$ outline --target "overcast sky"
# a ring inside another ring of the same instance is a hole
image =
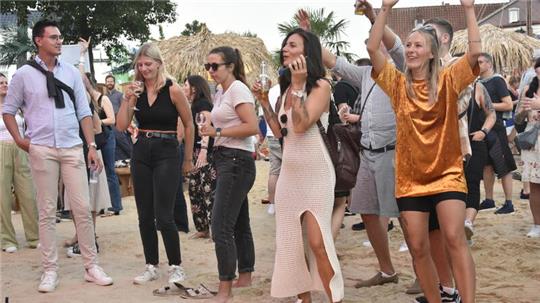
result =
[[[302,0],[177,0],[178,5],[177,14],[177,22],[173,24],[163,25],[166,38],[179,35],[184,29],[186,23],[190,23],[194,20],[206,23],[209,29],[214,33],[222,33],[226,31],[231,31],[241,33],[248,31],[255,33],[263,40],[269,51],[279,49],[283,38],[277,30],[277,24],[290,21],[297,9],[308,7],[314,9],[323,8],[327,11],[334,11],[337,19],[345,19],[349,21],[343,40],[349,41],[351,46],[349,51],[360,56],[367,56],[363,42],[367,38],[370,25],[365,17],[354,15],[354,0],[328,0],[324,1],[318,0],[307,1]],[[437,5],[441,5],[442,1],[424,0],[401,0],[396,7],[403,7]],[[476,4],[508,2],[503,0],[477,0]],[[444,3],[459,4],[460,0],[445,0]],[[380,7],[381,0],[371,1],[375,7]],[[158,37],[157,30],[153,28],[154,37]]]

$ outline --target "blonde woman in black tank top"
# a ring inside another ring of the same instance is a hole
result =
[[[178,233],[173,216],[174,204],[181,175],[179,155],[179,143],[177,137],[177,120],[181,120],[184,128],[185,152],[182,166],[184,174],[192,170],[193,134],[194,130],[190,108],[180,86],[167,76],[161,55],[157,46],[149,43],[141,47],[134,61],[135,69],[135,80],[144,82],[144,90],[138,96],[134,93],[138,87],[135,83],[131,83],[124,94],[124,98],[117,115],[117,127],[121,132],[128,128],[135,114],[139,128],[139,134],[133,148],[131,166],[139,223],[139,227],[145,255],[146,267],[143,273],[133,279],[135,284],[142,284],[159,278],[158,266],[159,262],[157,229],[161,232],[169,264],[168,283],[181,282],[187,278],[181,265],[180,243]]]

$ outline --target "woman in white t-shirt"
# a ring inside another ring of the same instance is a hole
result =
[[[211,114],[211,121],[213,125],[204,125],[200,130],[201,136],[210,136],[214,138],[214,162],[217,172],[217,181],[215,199],[212,213],[211,232],[215,245],[218,267],[220,284],[218,293],[212,302],[230,302],[232,298],[232,287],[245,287],[251,285],[251,274],[254,270],[255,254],[250,224],[247,195],[254,183],[256,173],[254,160],[252,156],[254,149],[252,137],[258,133],[258,127],[257,118],[254,107],[254,98],[245,83],[245,76],[243,63],[239,50],[223,45],[210,51],[205,68],[221,88],[217,92],[214,98],[214,104]],[[238,278],[233,285],[236,271],[238,263]]]

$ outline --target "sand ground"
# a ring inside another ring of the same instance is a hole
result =
[[[177,297],[154,297],[151,291],[166,284],[166,255],[160,239],[161,272],[162,278],[143,286],[132,285],[132,279],[144,269],[144,259],[138,230],[136,210],[133,197],[123,198],[124,210],[120,216],[97,219],[97,233],[101,250],[99,257],[102,266],[114,279],[114,285],[105,288],[84,282],[82,260],[67,258],[62,243],[72,236],[74,230],[71,221],[57,224],[57,245],[59,249],[60,283],[55,293],[39,294],[37,288],[41,272],[39,251],[25,248],[13,254],[1,253],[1,298],[9,297],[9,302],[130,302],[191,302]],[[514,180],[514,203],[517,210],[515,214],[498,216],[491,211],[481,212],[475,225],[474,245],[472,251],[477,267],[477,302],[540,303],[540,239],[529,239],[525,237],[532,223],[528,201],[519,200],[518,193],[521,185]],[[367,238],[365,231],[359,232],[352,231],[350,226],[360,220],[359,215],[345,217],[345,226],[336,242],[346,286],[344,302],[413,302],[414,296],[404,294],[406,287],[414,280],[409,252],[397,252],[403,238],[399,227],[389,233],[392,259],[400,277],[400,283],[363,289],[354,289],[354,278],[370,278],[377,271],[377,262],[372,249],[361,245]],[[295,302],[294,298],[276,299],[269,296],[274,254],[274,217],[266,214],[266,206],[260,204],[261,198],[265,197],[268,168],[268,162],[257,161],[257,180],[250,194],[251,225],[254,233],[256,252],[256,268],[253,287],[235,291],[235,302]],[[217,268],[213,245],[207,240],[190,240],[186,234],[181,233],[181,248],[184,267],[189,279],[184,283],[189,286],[196,286],[202,282],[214,289],[217,285]],[[14,214],[14,223],[20,245],[25,243],[20,214]],[[499,205],[503,199],[501,185],[496,184],[496,200]],[[315,294],[314,302],[326,302],[323,294]],[[190,229],[195,230],[190,221]]]

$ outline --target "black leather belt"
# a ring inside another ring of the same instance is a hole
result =
[[[148,138],[155,138],[172,139],[177,140],[177,136],[176,133],[171,133],[153,132],[139,131],[139,136],[137,137],[141,137],[142,136]]]
[[[375,153],[381,153],[393,150],[395,149],[395,145],[388,145],[383,147],[374,149],[370,147],[370,148],[362,146],[362,149],[365,150]]]

